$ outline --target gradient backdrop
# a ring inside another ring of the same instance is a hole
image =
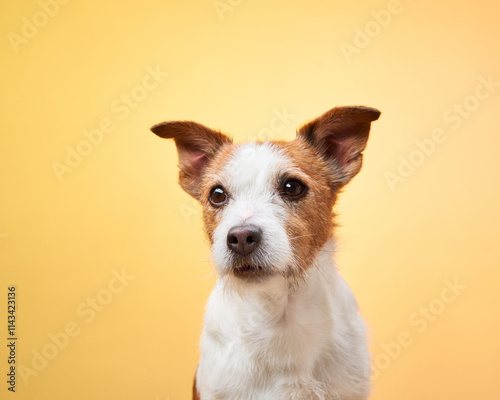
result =
[[[177,185],[175,146],[149,133],[149,126],[168,119],[191,119],[232,134],[238,142],[255,138],[293,138],[296,127],[336,105],[361,104],[382,109],[382,117],[373,126],[362,172],[345,191],[339,203],[338,260],[342,273],[354,290],[368,324],[375,369],[373,400],[499,399],[500,345],[499,265],[500,69],[498,2],[379,0],[358,2],[324,1],[211,0],[108,2],[28,0],[2,2],[0,13],[2,36],[0,172],[0,346],[1,398],[38,400],[55,399],[188,400],[197,359],[204,304],[215,281],[196,205]],[[8,393],[7,287],[17,285],[16,393]]]

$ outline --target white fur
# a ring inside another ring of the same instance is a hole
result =
[[[224,210],[224,215],[214,232],[213,255],[214,262],[219,274],[223,276],[231,271],[231,252],[226,245],[227,233],[232,227],[244,224],[252,224],[263,228],[263,239],[258,251],[260,262],[281,273],[291,262],[290,243],[285,230],[284,223],[286,216],[286,210],[282,201],[276,193],[275,183],[280,173],[291,167],[289,160],[276,149],[271,147],[268,143],[258,144],[250,143],[240,147],[218,177],[222,185],[227,189],[231,198]]]
[[[291,261],[291,240],[287,236],[284,225],[287,209],[275,189],[275,182],[282,173],[297,166],[277,149],[267,144],[250,144],[240,148],[218,178],[230,194],[230,199],[214,232],[213,257],[220,276],[208,301],[201,343],[202,351],[197,373],[197,387],[203,400],[362,400],[368,398],[370,365],[364,322],[359,315],[356,301],[349,287],[339,274],[333,261],[334,242],[330,240],[322,249],[298,286],[291,285],[281,273]],[[258,249],[258,259],[278,273],[261,282],[249,282],[236,278],[231,273],[231,254],[226,243],[227,232],[232,227],[243,223],[257,225],[263,229],[262,242]]]

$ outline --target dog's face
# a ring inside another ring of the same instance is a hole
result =
[[[220,274],[233,273],[236,277],[254,280],[278,273],[287,276],[299,275],[309,266],[317,251],[326,241],[330,233],[332,217],[331,212],[335,194],[330,185],[325,162],[318,158],[310,147],[298,141],[289,143],[272,142],[252,143],[240,146],[229,146],[217,155],[207,169],[202,179],[200,200],[203,206],[204,225],[213,248],[214,260]]]
[[[214,261],[220,276],[231,276],[246,282],[258,282],[278,273],[293,282],[301,278],[330,236],[333,228],[333,208],[338,192],[361,168],[363,151],[366,145],[371,122],[379,117],[380,111],[365,107],[339,107],[329,111],[300,129],[292,142],[270,141],[236,145],[225,135],[193,122],[165,122],[151,128],[158,136],[174,139],[178,148],[181,187],[202,203],[205,230],[212,247]]]

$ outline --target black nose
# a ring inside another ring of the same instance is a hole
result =
[[[242,226],[237,226],[230,229],[227,236],[227,244],[230,249],[235,252],[241,255],[247,255],[251,253],[259,246],[262,236],[262,231],[260,228],[253,225],[244,225]]]

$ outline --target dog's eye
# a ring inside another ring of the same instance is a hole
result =
[[[307,188],[303,183],[296,179],[289,179],[284,182],[283,187],[283,194],[288,197],[293,198],[298,198],[306,192]]]
[[[224,189],[220,186],[216,186],[211,190],[210,194],[209,199],[212,205],[216,206],[220,206],[224,204],[227,200],[227,194],[226,194]]]

